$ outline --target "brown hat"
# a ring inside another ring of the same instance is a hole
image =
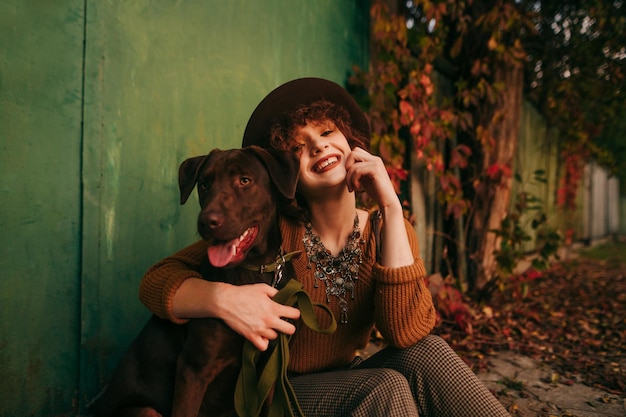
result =
[[[368,121],[360,107],[348,92],[341,86],[331,81],[319,78],[300,78],[288,82],[278,87],[271,92],[261,101],[253,112],[247,124],[243,137],[242,147],[254,145],[270,148],[270,129],[275,118],[302,105],[307,105],[322,99],[329,101],[342,107],[348,112],[351,118],[352,128],[356,130],[369,140],[370,136],[370,129]]]

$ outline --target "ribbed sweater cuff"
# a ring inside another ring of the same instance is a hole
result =
[[[373,267],[373,275],[375,280],[380,283],[387,285],[398,285],[413,281],[417,276],[422,278],[426,276],[426,271],[422,259],[417,259],[413,264],[401,267],[386,267],[376,263]]]
[[[173,312],[173,299],[175,294],[184,281],[191,277],[179,277],[176,279],[172,279],[167,282],[166,283],[163,289],[163,296],[165,311],[166,318],[173,322],[177,324],[181,324],[185,323],[189,321],[188,319],[182,319],[175,316]]]

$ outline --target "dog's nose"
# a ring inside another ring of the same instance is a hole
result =
[[[222,213],[218,212],[210,212],[206,214],[206,218],[205,222],[206,226],[210,228],[211,229],[215,229],[221,227],[223,223],[224,217]]]

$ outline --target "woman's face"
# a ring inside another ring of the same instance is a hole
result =
[[[326,194],[330,189],[346,186],[346,174],[345,161],[352,150],[344,134],[330,121],[324,121],[319,123],[310,123],[296,130],[294,140],[294,150],[300,158],[300,173],[298,189],[307,199]]]

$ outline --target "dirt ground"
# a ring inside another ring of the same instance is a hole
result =
[[[476,373],[493,379],[490,389],[508,408],[512,415],[561,416],[623,415],[626,396],[626,241],[567,253],[547,271],[538,274],[530,273],[509,282],[488,301],[480,304],[467,301],[467,309],[459,308],[440,321],[435,332],[447,340]],[[582,395],[571,389],[560,405],[550,404],[534,405],[534,414],[525,407],[529,402],[523,399],[539,399],[533,389],[543,384],[548,388],[587,387],[592,390],[583,394],[594,398],[572,398]],[[596,411],[583,414],[567,411],[567,402],[574,404],[575,400],[585,401]],[[615,402],[618,407],[605,412],[596,410],[604,403]],[[532,377],[536,382],[525,381],[518,376],[540,368]],[[508,375],[493,368],[514,367],[514,373]]]

